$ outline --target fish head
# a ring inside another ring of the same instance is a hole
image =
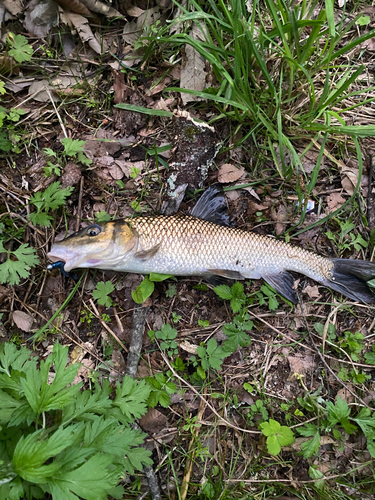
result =
[[[106,222],[99,224],[92,224],[85,228],[73,234],[61,241],[55,242],[47,256],[53,262],[63,261],[65,271],[69,271],[75,268],[89,268],[110,269],[115,267],[118,262],[124,258],[124,256],[136,246],[137,238],[136,234],[125,221],[119,220],[118,221]]]

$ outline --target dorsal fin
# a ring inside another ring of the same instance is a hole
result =
[[[207,189],[190,212],[190,215],[202,219],[221,225],[227,226],[231,226],[231,225],[227,211],[227,205],[222,186],[219,184],[214,184]]]

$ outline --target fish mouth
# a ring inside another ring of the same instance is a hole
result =
[[[75,268],[79,266],[79,263],[82,258],[82,255],[78,253],[71,250],[67,251],[63,248],[57,248],[56,249],[54,245],[51,250],[47,255],[48,259],[54,263],[60,261],[64,262],[64,270],[68,272]]]

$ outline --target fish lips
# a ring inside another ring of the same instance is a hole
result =
[[[68,272],[75,268],[79,267],[80,261],[82,261],[82,254],[81,254],[70,249],[69,250],[62,247],[56,246],[58,245],[53,245],[50,252],[46,255],[52,262],[56,262],[63,261],[64,263],[64,270]]]

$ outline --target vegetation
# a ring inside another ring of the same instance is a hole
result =
[[[230,208],[240,226],[280,237],[327,256],[373,260],[375,245],[375,212],[370,182],[374,138],[373,13],[366,5],[345,3],[342,7],[330,0],[292,1],[190,0],[185,4],[177,1],[158,18],[158,6],[141,13],[125,5],[126,25],[120,15],[100,24],[86,20],[74,35],[96,31],[82,41],[99,55],[69,57],[64,37],[58,36],[52,46],[46,38],[14,33],[17,25],[5,23],[4,54],[1,58],[0,105],[0,374],[0,497],[8,500],[137,498],[145,493],[141,470],[148,465],[155,467],[165,498],[216,500],[260,498],[365,499],[374,496],[375,416],[373,372],[375,363],[373,306],[355,304],[303,278],[298,285],[301,302],[295,307],[266,283],[249,281],[215,285],[153,273],[143,278],[80,270],[77,283],[57,271],[45,273],[45,255],[55,235],[65,236],[95,218],[97,223],[131,215],[160,213],[174,153],[180,147],[173,127],[174,110],[182,108],[215,128],[219,151],[204,187],[220,178],[216,171],[229,164],[243,172],[226,186]],[[135,304],[145,308],[148,337],[144,342],[138,380],[122,376]],[[48,82],[45,101],[33,100],[41,91],[16,88],[18,75]],[[141,425],[157,444],[153,456],[143,446],[145,434],[133,427],[142,416]],[[198,191],[185,198],[184,210],[191,207]],[[67,88],[57,83],[68,74],[73,75]],[[25,346],[32,339],[33,352]]]

